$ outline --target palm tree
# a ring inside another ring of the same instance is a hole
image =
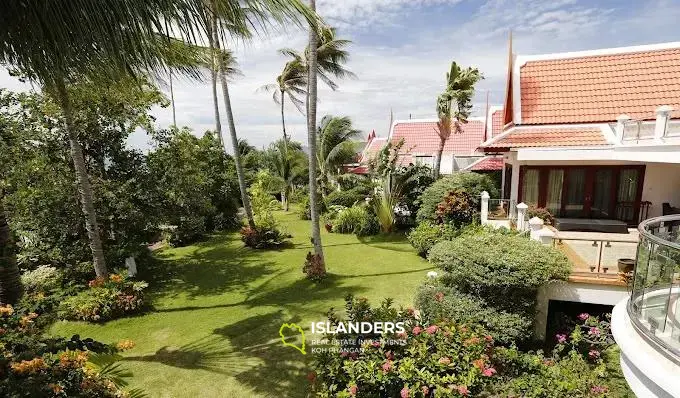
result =
[[[333,80],[333,78],[341,79],[346,78],[353,78],[357,76],[343,66],[349,61],[349,52],[345,49],[352,41],[336,38],[336,28],[325,26],[320,29],[317,45],[317,75],[330,89],[335,90],[339,87]],[[309,62],[310,47],[308,46],[302,55],[293,49],[286,48],[279,51],[283,54],[291,57],[306,69]]]
[[[293,142],[284,139],[276,141],[272,144],[267,152],[267,158],[270,168],[274,175],[280,178],[282,182],[281,199],[283,208],[286,213],[289,209],[289,199],[292,189],[294,181],[299,179],[302,174],[306,172],[306,161],[304,152],[302,152],[301,144],[297,142]]]
[[[332,176],[338,173],[341,166],[349,162],[353,161],[356,156],[356,145],[353,139],[358,138],[362,133],[358,130],[353,128],[350,117],[334,117],[330,115],[326,115],[321,121],[318,131],[318,137],[319,143],[316,150],[316,156],[318,164],[318,179],[322,195],[326,195],[331,189]]]
[[[439,177],[443,150],[447,139],[451,136],[452,132],[461,133],[463,129],[461,125],[466,123],[472,108],[472,98],[474,94],[474,87],[477,82],[484,78],[478,69],[469,67],[463,70],[456,62],[452,62],[450,70],[446,76],[447,83],[445,91],[439,95],[436,106],[438,115],[437,130],[440,140],[437,155],[435,160],[434,173],[435,179]]]
[[[316,125],[317,101],[317,60],[318,38],[316,29],[310,25],[309,34],[309,55],[307,65],[308,80],[307,99],[306,103],[307,107],[308,136],[309,154],[309,179],[310,209],[312,225],[312,239],[314,247],[314,261],[322,270],[325,275],[325,261],[323,251],[319,221],[318,193],[317,186],[317,161],[316,157],[317,149]],[[315,0],[310,0],[310,8],[316,12]]]
[[[286,63],[282,72],[276,79],[276,83],[268,84],[261,87],[260,90],[273,93],[273,99],[276,104],[280,105],[281,119],[282,123],[283,137],[284,141],[288,141],[288,137],[286,132],[284,108],[285,96],[287,96],[300,112],[303,113],[302,108],[304,101],[299,98],[299,96],[306,96],[307,77],[304,66],[296,59]]]

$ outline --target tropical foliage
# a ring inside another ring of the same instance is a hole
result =
[[[445,177],[437,181],[425,189],[421,195],[416,201],[416,206],[419,206],[416,218],[419,223],[426,220],[436,221],[437,217],[436,213],[438,206],[451,191],[463,191],[469,194],[472,206],[475,210],[479,209],[481,198],[481,193],[486,190],[493,197],[497,197],[498,189],[491,178],[485,175],[471,172],[472,173],[456,173],[450,176]]]
[[[361,132],[353,128],[350,117],[335,117],[331,115],[326,115],[321,121],[318,132],[319,142],[316,153],[317,162],[319,170],[318,171],[319,188],[324,196],[333,190],[335,185],[334,177],[341,174],[340,169],[343,164],[348,163],[354,160],[357,153],[355,140],[360,136]]]
[[[265,158],[268,164],[270,170],[280,181],[280,189],[282,206],[285,211],[289,210],[290,197],[296,185],[304,185],[308,173],[307,164],[307,158],[301,148],[301,144],[294,141],[276,140],[265,153]]]

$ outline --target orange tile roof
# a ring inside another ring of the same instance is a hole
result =
[[[363,151],[360,158],[360,163],[365,163],[369,161],[384,147],[387,142],[387,137],[373,137],[367,144]]]
[[[479,161],[469,166],[464,170],[475,171],[497,171],[503,169],[504,161],[503,157],[486,156]]]
[[[437,130],[437,121],[406,121],[404,122],[397,122],[394,126],[391,141],[394,145],[403,138],[405,142],[402,148],[403,153],[430,155],[434,156],[438,150],[440,140]],[[461,156],[472,155],[480,144],[484,141],[484,122],[479,120],[470,120],[462,126],[462,134],[452,134],[446,141],[443,152],[445,154],[452,154]]]
[[[521,124],[540,124],[610,122],[615,121],[618,115],[626,114],[635,119],[654,119],[657,106],[668,105],[680,110],[680,48],[559,59],[528,61],[520,67]],[[672,116],[680,118],[680,111]]]
[[[504,113],[503,108],[492,113],[492,123],[490,134],[490,138],[494,137],[498,135],[502,132],[503,128],[503,119]]]
[[[609,145],[602,132],[599,127],[551,127],[539,128],[529,127],[525,128],[517,127],[512,129],[505,135],[483,146],[484,150],[495,149],[524,148],[531,147],[562,147],[585,146],[596,146]]]

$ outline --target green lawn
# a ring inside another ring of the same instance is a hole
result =
[[[54,334],[69,336],[76,333],[106,342],[132,339],[138,346],[125,353],[123,365],[134,373],[130,387],[140,387],[153,397],[305,397],[307,364],[311,357],[281,344],[278,333],[283,322],[296,322],[308,331],[311,321],[324,321],[329,307],[342,308],[344,296],[349,293],[366,297],[375,302],[391,296],[400,304],[410,305],[414,292],[431,268],[427,262],[416,255],[403,235],[396,235],[358,239],[353,235],[323,234],[329,279],[319,286],[307,281],[301,271],[305,256],[310,249],[310,222],[299,220],[293,212],[280,215],[284,228],[294,236],[292,247],[276,251],[255,251],[243,248],[238,233],[216,235],[206,242],[186,247],[165,250],[157,254],[160,261],[151,278],[151,297],[155,310],[146,314],[97,325],[78,322],[59,322],[51,329]]]

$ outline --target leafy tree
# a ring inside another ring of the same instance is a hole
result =
[[[268,165],[272,173],[280,179],[281,184],[280,188],[282,205],[285,211],[289,211],[289,200],[295,181],[300,181],[302,176],[306,174],[307,170],[307,160],[300,143],[279,140],[271,144],[265,154]]]
[[[334,176],[339,174],[341,165],[350,162],[356,157],[356,144],[353,140],[359,137],[361,132],[353,128],[350,117],[335,117],[327,114],[321,121],[318,131],[319,146],[316,149],[316,155],[319,169],[318,174],[319,184],[322,195],[325,195],[332,190],[331,183]]]
[[[160,206],[163,210],[161,219],[164,223],[177,227],[172,239],[174,243],[185,244],[201,238],[206,231],[226,229],[237,224],[236,216],[238,205],[238,186],[233,159],[224,153],[217,138],[212,132],[207,132],[201,139],[195,136],[186,128],[181,130],[171,129],[154,134],[156,149],[148,155],[149,168],[158,188]]]
[[[439,178],[442,153],[447,139],[451,136],[452,132],[462,133],[462,124],[465,124],[472,108],[472,98],[474,94],[474,87],[477,82],[483,78],[478,69],[469,67],[463,70],[456,62],[452,62],[450,70],[446,76],[447,83],[445,91],[438,96],[436,109],[438,115],[437,130],[440,140],[434,167],[435,179]]]

